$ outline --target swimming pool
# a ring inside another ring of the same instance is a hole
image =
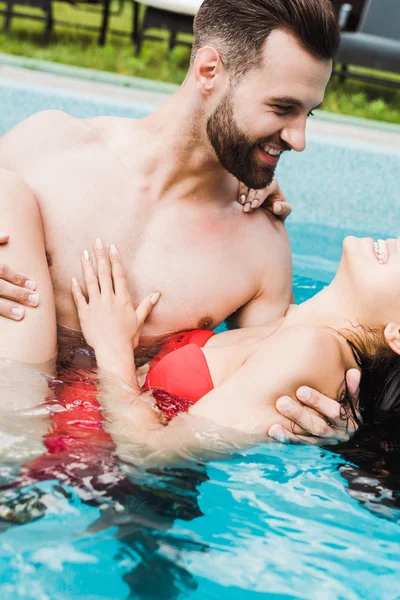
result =
[[[382,486],[382,465],[372,467],[372,459],[345,456],[315,447],[261,446],[225,462],[194,465],[192,469],[154,469],[146,473],[125,466],[125,478],[103,496],[66,486],[54,480],[25,487],[22,496],[8,497],[8,504],[29,502],[43,511],[44,517],[19,526],[0,521],[0,598],[4,600],[113,599],[137,598],[153,600],[178,598],[250,600],[256,598],[335,600],[399,598],[400,558],[400,509],[395,506],[390,486]],[[398,203],[400,196],[400,151],[313,137],[305,154],[285,156],[278,172],[281,185],[294,204],[294,212],[289,227],[294,251],[295,291],[299,302],[309,297],[332,279],[340,253],[344,234],[399,235],[400,225]],[[142,117],[149,108],[52,91],[16,84],[0,85],[0,134],[31,113],[48,108],[60,108],[78,116],[109,114]],[[12,481],[16,473],[6,460],[0,464],[0,485]]]

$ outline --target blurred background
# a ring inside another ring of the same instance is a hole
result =
[[[0,53],[15,55],[178,84],[183,81],[189,62],[193,18],[202,1],[196,0],[149,0],[146,4],[129,0],[0,0]],[[400,124],[400,0],[354,0],[346,3],[340,0],[331,0],[339,19],[343,33],[342,44],[335,67],[335,71],[327,91],[323,109],[332,112]]]

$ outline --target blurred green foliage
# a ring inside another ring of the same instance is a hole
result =
[[[400,124],[400,88],[396,89],[381,85],[365,83],[350,79],[347,79],[344,83],[340,82],[338,77],[333,77],[328,85],[323,105],[323,109],[333,112],[348,115],[384,121],[397,124]],[[377,73],[370,71],[375,75]]]
[[[134,57],[134,50],[129,36],[132,22],[132,3],[125,0],[123,14],[111,16],[110,31],[105,48],[100,48],[97,44],[97,33],[84,31],[56,23],[49,46],[45,47],[41,45],[44,24],[26,19],[14,18],[9,34],[0,33],[0,52],[112,72],[180,84],[185,76],[189,59],[189,49],[179,45],[170,53],[166,42],[145,41],[140,57]],[[336,76],[329,83],[324,101],[324,109],[332,112],[400,124],[400,89],[396,89],[349,80],[341,83]],[[62,2],[54,2],[54,19],[69,21],[82,24],[100,26],[101,13],[91,6],[91,12],[85,10],[85,5],[80,4],[74,5]],[[35,14],[38,10],[20,7]],[[157,34],[167,37],[167,33],[158,31]],[[115,1],[112,8],[114,12],[118,5]],[[111,30],[117,30],[125,35],[115,33]],[[0,17],[0,29],[2,25],[2,17]],[[191,36],[185,38],[189,41]]]

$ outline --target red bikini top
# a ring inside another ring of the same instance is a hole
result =
[[[174,335],[166,341],[158,355],[151,362],[144,388],[158,388],[176,397],[188,400],[191,404],[196,402],[214,388],[206,359],[201,349],[215,333],[208,330],[195,330]]]

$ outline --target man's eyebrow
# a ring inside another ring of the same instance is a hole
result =
[[[273,97],[268,99],[268,103],[271,104],[281,104],[288,105],[297,106],[302,108],[303,106],[302,102],[296,98],[286,96],[282,97]],[[317,106],[313,107],[312,110],[316,110],[322,107],[322,102],[320,102]]]

